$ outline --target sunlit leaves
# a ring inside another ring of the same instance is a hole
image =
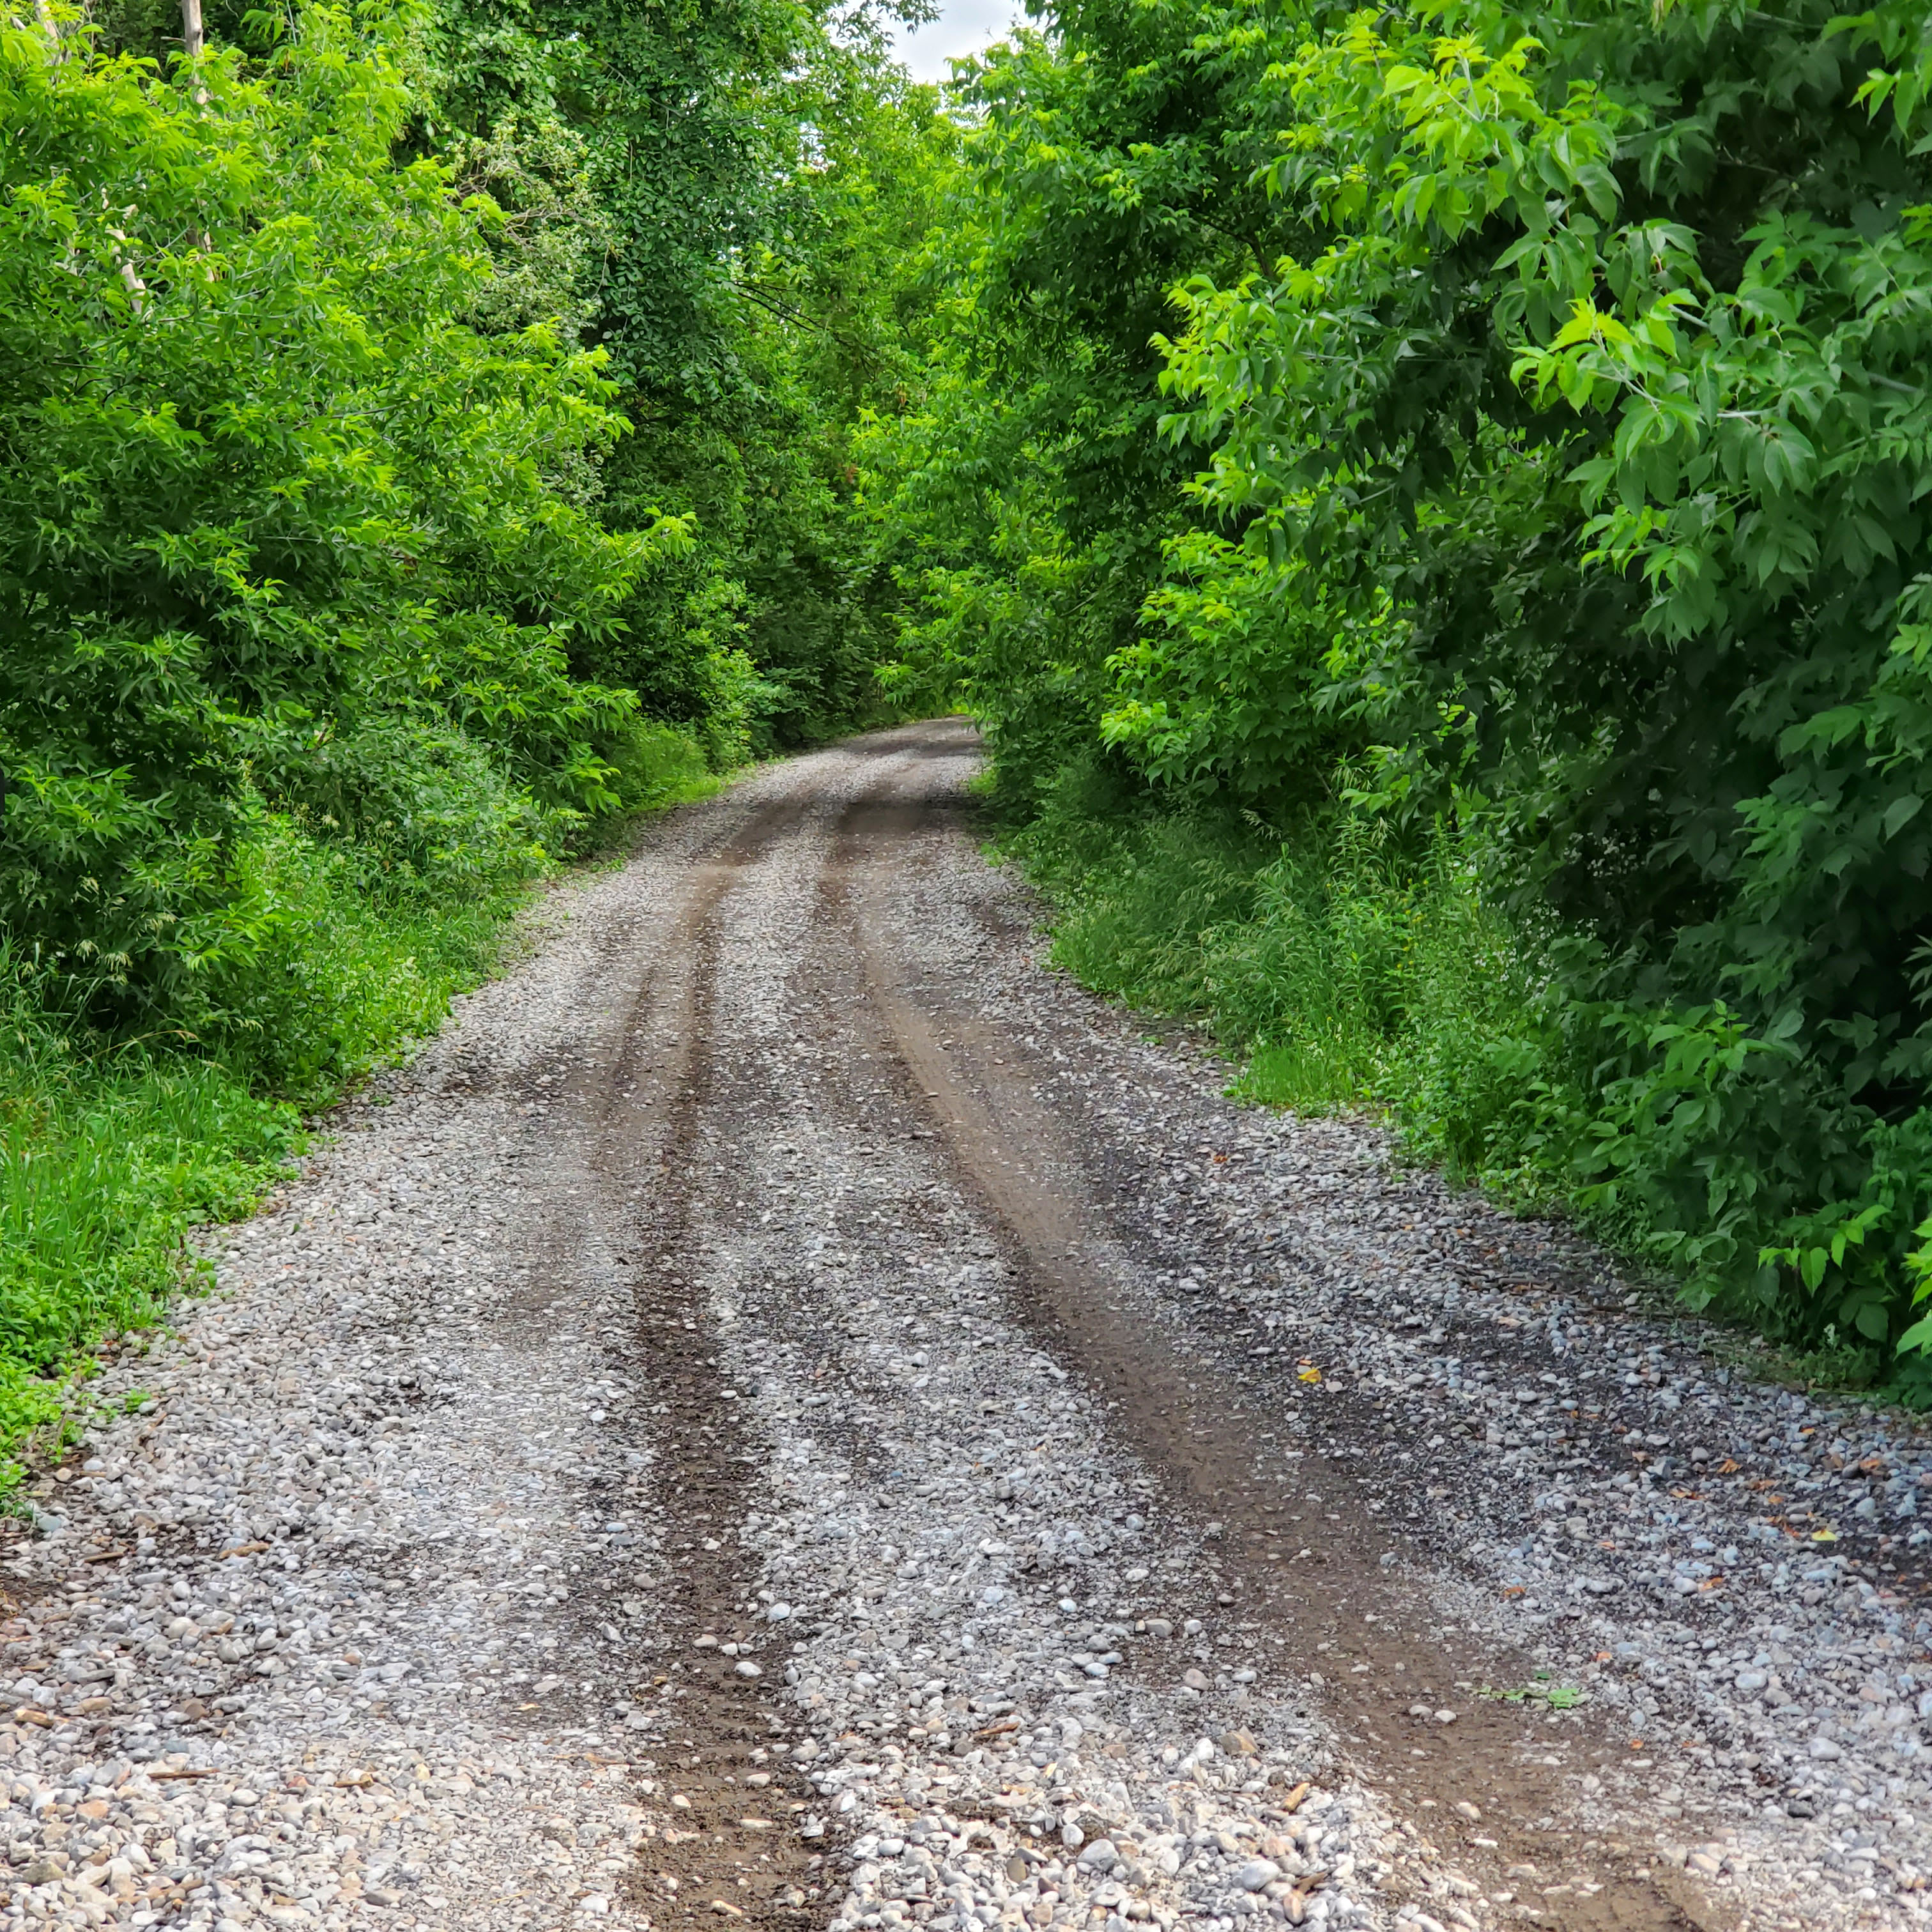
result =
[[[600,362],[544,327],[488,339],[462,319],[488,267],[471,212],[458,210],[439,166],[394,158],[408,94],[400,66],[409,20],[314,8],[261,75],[220,54],[178,86],[134,61],[48,56],[32,34],[0,43],[0,441],[12,453],[0,484],[0,754],[17,790],[0,842],[0,915],[15,938],[71,970],[102,974],[123,1000],[170,1000],[260,943],[234,883],[263,791],[298,805],[324,746],[379,728],[436,744],[466,733],[522,796],[522,840],[610,799],[597,748],[628,715],[630,700],[572,676],[568,647],[614,625],[630,583],[677,531],[609,538],[555,488],[556,473],[616,435]]]

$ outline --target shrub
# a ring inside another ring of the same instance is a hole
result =
[[[610,537],[547,480],[616,433],[596,362],[544,326],[486,338],[464,321],[488,273],[487,202],[453,206],[442,168],[395,159],[407,98],[400,62],[408,17],[313,7],[260,77],[230,50],[166,82],[133,58],[89,58],[18,24],[0,31],[0,440],[32,456],[0,476],[0,757],[15,788],[0,834],[0,924],[122,1014],[207,1003],[199,982],[245,970],[268,934],[253,902],[260,799],[288,802],[315,832],[365,839],[354,864],[444,878],[514,868],[560,825],[616,802],[596,744],[620,728],[634,700],[570,676],[570,641],[609,626],[652,552],[682,532]]]
[[[1932,1270],[1927,932],[1932,922],[1932,550],[1924,507],[1932,432],[1922,374],[1932,334],[1932,46],[1923,5],[1734,7],[1453,0],[1394,8],[1094,0],[990,52],[970,83],[983,115],[965,146],[972,190],[934,251],[948,300],[922,410],[872,434],[877,500],[901,580],[920,592],[902,676],[961,693],[988,724],[1010,798],[1051,800],[1053,771],[1102,746],[1144,790],[1120,790],[1126,826],[1152,807],[1318,826],[1340,770],[1373,759],[1378,844],[1294,831],[1292,863],[1201,998],[1244,1038],[1242,1004],[1292,981],[1295,1031],[1257,1049],[1282,1088],[1336,1096],[1366,1080],[1385,1039],[1432,1090],[1422,1138],[1475,1172],[1516,1144],[1685,1286],[1799,1345],[1932,1346],[1916,1300]],[[1061,944],[1126,982],[1166,975],[1157,872],[1195,832],[1133,830],[1106,904],[1072,903]],[[1498,934],[1526,963],[1486,1019],[1481,984],[1450,969]],[[1470,1013],[1478,1052],[1450,1026],[1384,1017],[1394,994]],[[1171,988],[1209,974],[1210,952],[1178,936]],[[1167,889],[1243,901],[1204,861]],[[1479,895],[1444,883],[1480,862]]]

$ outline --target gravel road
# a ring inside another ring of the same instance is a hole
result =
[[[1631,1292],[1594,1250],[1396,1168],[1372,1124],[1266,1115],[1224,1098],[1226,1070],[1043,970],[1036,908],[981,855],[965,803],[973,735],[945,722],[878,734],[770,770],[656,824],[631,862],[548,895],[520,965],[465,1002],[439,1040],[333,1120],[329,1142],[260,1216],[221,1234],[218,1288],[100,1378],[116,1419],[35,1492],[38,1535],[10,1546],[1,1755],[11,1924],[507,1929],[753,1921],[761,1932],[1352,1928],[1827,1928],[1932,1923],[1932,1658],[1920,1501],[1932,1472],[1922,1432],[1773,1388]]]

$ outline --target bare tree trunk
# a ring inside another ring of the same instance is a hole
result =
[[[191,62],[199,59],[203,50],[204,37],[200,0],[181,0],[184,47],[188,58]]]
[[[64,58],[64,52],[61,32],[46,0],[36,0],[35,11],[37,20],[47,36],[54,61],[58,62]]]

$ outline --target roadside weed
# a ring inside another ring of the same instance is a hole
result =
[[[1543,1675],[1539,1673],[1539,1681],[1516,1688],[1502,1689],[1484,1685],[1475,1694],[1486,1700],[1514,1703],[1535,1703],[1555,1712],[1573,1709],[1588,1701],[1587,1693],[1580,1688],[1540,1681]]]

